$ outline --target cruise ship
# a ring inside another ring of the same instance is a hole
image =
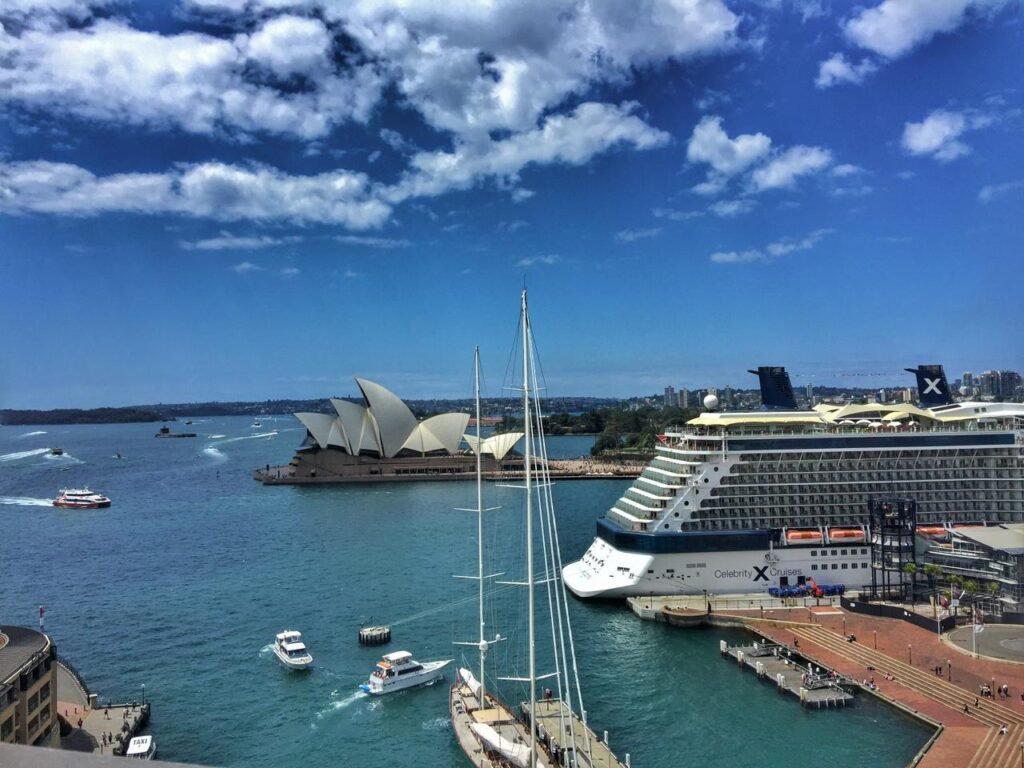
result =
[[[610,598],[641,595],[748,594],[808,584],[841,584],[855,590],[871,584],[871,537],[866,503],[872,498],[897,497],[915,499],[918,536],[940,536],[955,524],[1024,521],[1024,403],[954,402],[941,365],[923,365],[905,370],[917,376],[920,403],[821,405],[799,411],[787,372],[776,366],[758,368],[763,409],[755,411],[708,410],[682,427],[658,437],[657,454],[634,483],[597,524],[597,536],[583,556],[562,571],[566,585],[580,598]]]

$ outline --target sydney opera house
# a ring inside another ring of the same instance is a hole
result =
[[[331,399],[334,413],[294,413],[306,430],[306,438],[288,465],[257,470],[256,479],[268,484],[419,480],[469,479],[475,476],[476,464],[475,451],[480,450],[483,471],[488,474],[507,471],[522,471],[522,457],[511,451],[523,433],[503,433],[484,439],[478,448],[475,436],[464,434],[470,418],[466,413],[445,413],[419,421],[404,402],[386,388],[369,380],[355,378],[364,400],[362,404],[340,399]]]

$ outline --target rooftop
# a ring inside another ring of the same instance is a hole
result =
[[[50,645],[49,637],[42,633],[25,627],[0,625],[0,683],[6,682],[31,660],[35,654],[45,651]]]

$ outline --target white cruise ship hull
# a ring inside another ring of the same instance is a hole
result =
[[[577,596],[583,598],[623,598],[632,596],[713,595],[766,593],[769,588],[809,584],[811,580],[820,585],[842,585],[855,591],[871,584],[870,552],[866,544],[855,546],[799,547],[718,552],[647,554],[619,550],[597,537],[582,559],[563,568],[563,582]]]

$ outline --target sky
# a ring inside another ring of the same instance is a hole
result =
[[[41,408],[351,395],[354,376],[370,377],[406,399],[471,396],[472,347],[479,344],[491,395],[499,393],[516,331],[520,290],[526,286],[549,395],[631,396],[673,387],[755,386],[749,367],[785,364],[799,386],[912,386],[904,367],[941,362],[952,380],[965,370],[1024,369],[1019,296],[1024,269],[1024,4],[1019,0],[869,0],[861,4],[823,0],[630,0],[447,0],[173,0],[145,3],[110,0],[0,0],[0,407]]]

